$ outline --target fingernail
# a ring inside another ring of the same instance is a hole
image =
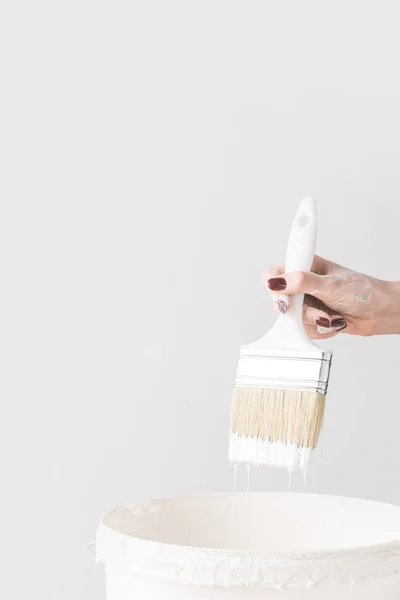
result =
[[[339,331],[345,329],[347,326],[347,322],[342,318],[332,319],[331,324],[332,328],[336,331]]]
[[[327,334],[332,332],[332,328],[330,327],[326,327],[318,325],[317,326],[317,332],[322,335]]]
[[[267,281],[269,289],[273,290],[274,291],[280,291],[285,289],[287,284],[286,285],[286,280],[283,278],[278,277],[276,278],[272,278]]]
[[[277,301],[277,306],[279,310],[282,314],[285,314],[287,312],[288,306],[286,302],[283,300],[281,299]]]
[[[330,320],[327,318],[322,317],[318,317],[317,319],[316,317],[316,324],[326,328],[330,328],[331,326]]]

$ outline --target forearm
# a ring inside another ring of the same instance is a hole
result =
[[[377,292],[380,297],[379,303],[381,307],[375,321],[373,335],[400,334],[400,281],[380,281],[378,287]]]

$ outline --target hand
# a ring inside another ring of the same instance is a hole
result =
[[[340,332],[363,336],[368,336],[381,334],[400,333],[400,282],[390,282],[377,279],[351,270],[316,256],[312,268],[312,272],[294,272],[284,274],[284,265],[277,266],[266,272],[265,279],[278,310],[285,314],[290,304],[290,296],[297,293],[305,293],[305,298],[303,313],[303,322],[310,339],[325,339],[335,336]]]

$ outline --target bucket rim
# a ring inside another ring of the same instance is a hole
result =
[[[352,586],[357,582],[380,578],[400,573],[400,537],[380,543],[342,548],[323,548],[316,550],[302,550],[279,552],[248,550],[244,551],[222,548],[210,548],[150,540],[119,532],[104,522],[107,517],[120,510],[147,511],[158,510],[167,502],[201,499],[205,500],[249,498],[249,493],[227,492],[195,493],[168,496],[125,504],[105,512],[102,516],[96,539],[96,561],[122,566],[138,573],[199,585],[220,585],[227,587],[248,585],[279,588],[296,587],[308,588],[320,584],[328,578],[331,585],[346,584]],[[337,502],[363,503],[367,505],[395,509],[400,511],[400,507],[394,504],[354,497],[323,494],[292,493],[291,497],[332,499]],[[250,492],[250,496],[280,497],[288,498],[288,494],[284,492]]]

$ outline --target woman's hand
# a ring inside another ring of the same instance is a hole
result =
[[[294,272],[285,274],[283,265],[277,266],[266,272],[265,280],[278,310],[285,314],[290,304],[290,296],[297,293],[305,293],[303,320],[306,330],[310,338],[325,339],[335,336],[340,332],[363,336],[396,333],[400,333],[400,282],[386,282],[351,270],[316,256],[313,263],[312,272]]]

